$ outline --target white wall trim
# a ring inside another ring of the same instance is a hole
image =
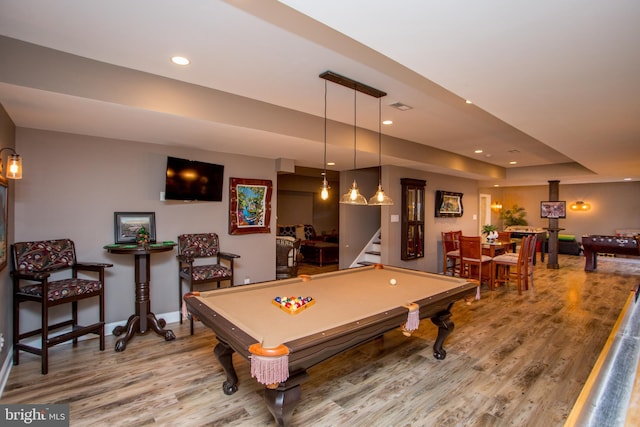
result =
[[[2,398],[2,394],[8,380],[12,365],[13,361],[13,346],[7,348],[8,354],[4,362],[0,371],[0,399]]]

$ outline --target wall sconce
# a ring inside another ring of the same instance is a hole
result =
[[[3,166],[2,157],[2,152],[6,150],[10,150],[14,154],[9,154],[7,161],[7,167],[6,178],[13,179],[22,179],[22,159],[20,155],[16,153],[15,149],[8,147],[0,149],[0,175],[2,175],[4,170]]]
[[[590,210],[591,207],[590,204],[586,203],[582,201],[576,201],[570,205],[570,209],[573,211],[585,211]]]
[[[498,202],[494,202],[493,204],[492,202],[491,209],[494,211],[500,211],[502,208],[502,204]]]

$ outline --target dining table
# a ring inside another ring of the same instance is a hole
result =
[[[515,242],[502,242],[497,241],[493,242],[482,242],[482,254],[492,257],[503,254],[509,251],[515,252]]]

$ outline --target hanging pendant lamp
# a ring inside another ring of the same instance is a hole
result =
[[[324,85],[325,85],[324,92],[324,146],[323,169],[323,179],[321,191],[321,199],[326,201],[329,197],[329,187],[327,179],[327,168],[326,170],[327,162],[327,100],[327,80],[325,80]]]
[[[357,96],[357,92],[354,87],[354,164],[353,168],[354,178],[353,182],[349,191],[342,196],[339,203],[343,204],[356,205],[367,205],[367,199],[362,195],[359,192],[357,184],[355,177],[356,171],[357,133],[357,104],[356,100]]]
[[[325,71],[319,75],[319,77],[354,90],[354,164],[353,168],[354,172],[354,180],[348,192],[342,196],[339,202],[343,204],[358,205],[367,205],[367,199],[359,193],[358,186],[355,178],[356,170],[356,157],[357,149],[356,144],[357,128],[356,99],[357,91],[379,99],[387,95],[386,93],[377,89],[331,71]],[[379,106],[379,180],[378,191],[372,199],[374,205],[390,205],[394,202],[383,193],[381,182],[381,131],[380,127],[381,111],[381,103]],[[326,173],[326,165],[325,168],[325,174],[323,182],[323,191],[325,187]],[[326,120],[326,109],[325,111],[325,122]],[[326,146],[326,135],[325,137],[325,148]],[[325,126],[325,136],[326,134],[326,124]],[[325,98],[326,96],[326,88],[325,90]],[[326,105],[326,97],[325,99],[325,107]]]
[[[372,206],[387,206],[395,204],[392,199],[383,192],[381,181],[382,170],[381,167],[381,142],[382,138],[381,127],[381,98],[378,98],[379,100],[378,136],[379,148],[379,172],[378,170],[379,177],[379,181],[377,190],[374,196],[369,199],[368,204]]]

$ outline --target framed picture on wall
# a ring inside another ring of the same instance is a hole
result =
[[[257,233],[270,233],[271,200],[272,190],[272,184],[271,180],[250,179],[238,178],[230,178],[230,200],[229,233],[233,235]]]
[[[119,244],[136,242],[136,235],[143,226],[149,235],[149,243],[156,243],[156,233],[155,212],[114,212],[114,225],[115,243]]]
[[[7,182],[4,178],[0,177],[0,271],[6,267],[8,258],[7,228],[8,224],[8,189]]]
[[[463,206],[462,201],[463,193],[436,190],[435,207],[435,217],[462,217],[463,213]]]

